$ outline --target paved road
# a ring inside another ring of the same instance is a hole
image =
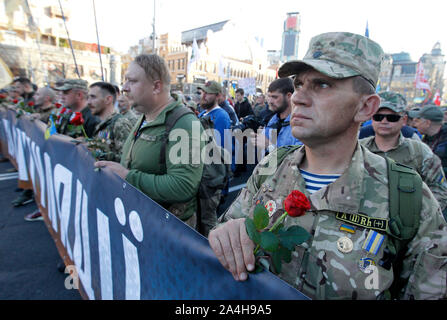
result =
[[[82,299],[77,290],[66,290],[64,283],[67,275],[58,271],[57,266],[61,260],[57,251],[56,246],[43,221],[28,222],[24,220],[24,216],[37,208],[35,202],[16,208],[12,206],[11,201],[18,197],[20,193],[15,191],[17,187],[17,173],[7,172],[14,167],[8,162],[0,162],[0,296],[0,300],[78,300]],[[252,171],[254,166],[248,166],[248,170],[239,177],[232,179],[230,183],[230,191],[225,201],[219,208],[218,215],[222,214],[239,193]]]
[[[21,192],[14,192],[17,187],[17,177],[6,171],[14,167],[8,162],[1,162],[0,167],[0,295],[0,300],[32,300],[36,299],[49,300],[80,300],[81,296],[77,290],[66,290],[64,282],[67,275],[59,272],[57,268],[60,258],[54,242],[43,221],[28,222],[24,220],[24,216],[37,208],[35,201],[22,207],[14,208],[11,203]]]

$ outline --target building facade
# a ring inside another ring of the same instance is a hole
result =
[[[415,82],[418,62],[413,61],[408,53],[404,52],[392,54],[386,54],[382,65],[382,69],[379,78],[380,91],[395,91],[400,93],[406,98],[408,105],[415,105],[430,102],[438,90],[442,98],[444,95],[444,79],[445,59],[440,46],[440,43],[436,43],[429,54],[424,54],[419,60],[422,64],[424,70],[424,74],[427,79],[431,89],[431,95],[427,92],[415,88]]]
[[[105,80],[115,84],[121,84],[121,58],[119,54],[113,52],[110,48],[101,46],[102,69],[99,57],[97,44],[71,40],[74,54],[74,58],[66,32],[60,7],[55,5],[55,1],[45,0],[30,0],[26,1],[0,1],[0,57],[7,65],[14,76],[21,76],[28,77],[39,86],[53,83],[62,78],[82,78],[90,83],[102,80],[103,75]],[[70,20],[70,12],[64,10],[63,14],[66,20]],[[66,5],[66,0],[61,2],[62,6]]]
[[[185,31],[180,34],[169,33],[160,35],[156,43],[157,53],[164,58],[170,71],[171,79],[171,86],[175,89],[189,94],[195,92],[197,87],[209,80],[219,81],[231,92],[230,87],[238,88],[240,84],[247,79],[253,79],[257,91],[265,92],[268,86],[276,77],[276,67],[271,67],[267,55],[267,51],[262,49],[259,42],[255,38],[240,31],[237,22],[229,20]],[[153,53],[152,42],[142,39],[137,46],[132,47],[127,58],[122,57],[124,62],[141,53]],[[194,39],[197,41],[199,59],[192,63],[190,61]],[[123,72],[126,66],[123,65]]]
[[[290,12],[292,13],[287,13],[287,17],[284,23],[284,29],[282,39],[281,56],[281,61],[285,62],[298,59],[298,49],[300,30],[300,20],[301,20],[299,12]]]

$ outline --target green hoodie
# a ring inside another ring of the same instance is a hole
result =
[[[160,166],[159,161],[161,147],[165,131],[166,114],[182,106],[182,102],[172,101],[153,121],[143,125],[144,115],[140,117],[123,146],[121,164],[130,170],[126,177],[127,181],[158,203],[170,211],[183,221],[189,220],[195,220],[195,214],[197,205],[196,196],[202,175],[203,167],[202,160],[197,164],[191,161],[191,156],[186,164],[173,164],[169,156],[172,147],[178,145],[177,140],[169,141],[166,151],[166,166]],[[192,114],[187,114],[179,119],[171,131],[171,133],[176,129],[184,129],[188,134],[189,139],[188,151],[190,155],[192,151],[197,152],[199,147],[201,151],[205,143],[200,141],[200,134],[192,135],[194,122],[196,128],[200,128],[200,133],[203,130],[197,117]]]

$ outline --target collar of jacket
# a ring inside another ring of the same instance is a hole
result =
[[[350,164],[346,171],[334,182],[311,195],[305,190],[306,196],[310,199],[313,209],[318,210],[326,210],[356,214],[362,211],[365,195],[367,191],[364,185],[372,186],[377,183],[379,184],[375,186],[388,185],[387,176],[378,172],[376,168],[371,166],[368,160],[372,157],[375,160],[384,162],[383,158],[374,154],[358,143]],[[299,171],[299,164],[304,160],[305,154],[305,148],[301,147],[295,154],[294,160],[290,165],[300,184],[306,185]]]
[[[379,149],[375,141],[375,136],[372,136],[364,139],[368,139],[363,145],[369,149],[370,151],[374,153],[383,152],[383,151]],[[394,147],[387,151],[388,152],[395,150],[399,148],[404,145],[406,145],[405,138],[402,134],[402,131],[399,136],[398,144]]]
[[[142,128],[141,125],[142,121],[143,122],[145,117],[144,114],[140,116],[138,122],[140,129],[141,130],[148,127],[152,127],[164,124],[166,120],[166,117],[167,113],[177,107],[182,105],[182,102],[171,99],[168,104],[154,120],[145,124]]]
[[[118,115],[118,112],[114,111],[113,113],[109,115],[106,119],[102,121],[96,126],[95,130],[97,131],[106,126],[107,126],[110,121],[117,115]]]

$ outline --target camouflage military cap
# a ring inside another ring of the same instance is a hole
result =
[[[312,38],[310,42],[308,51],[302,60],[290,61],[281,66],[278,72],[279,77],[286,77],[291,75],[298,74],[310,66],[320,72],[332,78],[340,79],[355,76],[362,76],[372,84],[375,89],[384,55],[383,51],[379,44],[363,36],[346,32],[332,32],[318,35]]]
[[[207,81],[206,84],[200,87],[198,87],[207,93],[216,94],[222,93],[222,87],[218,82],[214,81]]]
[[[417,118],[415,117],[419,114],[417,113],[422,109],[419,107],[415,107],[413,108],[407,112],[409,118]]]
[[[379,109],[383,108],[387,108],[395,112],[399,113],[405,111],[406,105],[406,99],[400,94],[396,92],[384,92],[379,94],[379,95],[381,99],[381,103]]]
[[[430,120],[434,122],[442,122],[443,120],[444,115],[443,111],[439,106],[431,105],[427,105],[415,114],[414,113],[414,118],[419,118],[426,119]]]
[[[84,80],[80,79],[66,79],[62,82],[64,83],[58,83],[55,89],[59,91],[65,91],[69,90],[74,89],[88,90],[88,82]]]

